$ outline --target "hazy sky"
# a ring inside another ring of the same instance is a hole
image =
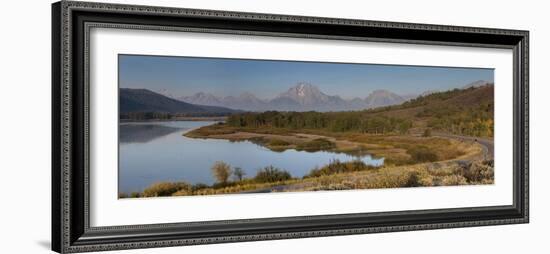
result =
[[[371,92],[378,89],[386,89],[401,95],[418,94],[428,90],[447,90],[460,87],[478,80],[494,81],[493,69],[431,67],[415,66],[327,63],[262,60],[252,60],[155,56],[119,55],[119,86],[123,88],[144,88],[154,91],[165,91],[175,96],[186,96],[201,92],[211,93],[217,96],[238,95],[244,92],[250,92],[261,98],[272,98],[299,82],[307,82],[316,86],[323,92],[329,95],[338,95],[344,98],[365,97]]]

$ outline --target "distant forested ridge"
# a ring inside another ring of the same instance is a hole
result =
[[[228,117],[227,125],[234,127],[263,128],[267,127],[274,128],[301,129],[320,129],[335,132],[354,132],[378,134],[397,133],[403,134],[416,127],[427,128],[460,135],[493,137],[494,107],[493,83],[479,87],[471,87],[464,89],[456,89],[444,92],[438,92],[416,98],[399,105],[359,111],[333,112],[287,112],[269,111],[261,113],[244,113],[234,114]]]
[[[169,119],[180,116],[225,116],[238,111],[232,109],[221,107],[197,105],[184,102],[156,93],[146,89],[137,89],[121,88],[119,91],[119,110],[121,119],[143,120],[148,119]]]

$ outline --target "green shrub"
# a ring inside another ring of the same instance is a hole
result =
[[[275,182],[289,180],[293,177],[291,175],[288,171],[282,170],[272,166],[268,166],[258,171],[256,175],[253,179],[256,182],[260,183]]]

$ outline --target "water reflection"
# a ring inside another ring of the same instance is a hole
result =
[[[126,143],[146,143],[156,139],[157,138],[167,135],[182,129],[173,127],[155,124],[138,124],[126,123],[120,125],[119,130],[119,142],[123,144]]]
[[[314,152],[298,151],[291,149],[280,152],[275,152],[249,141],[235,142],[217,139],[199,139],[187,138],[181,134],[192,129],[216,123],[203,121],[180,121],[176,122],[134,123],[120,124],[119,165],[119,191],[128,193],[134,191],[141,191],[150,184],[161,181],[185,181],[192,184],[201,183],[210,184],[214,182],[210,168],[216,161],[223,161],[234,167],[241,167],[245,172],[247,177],[253,177],[259,169],[271,165],[288,171],[295,177],[302,177],[315,167],[319,167],[328,164],[331,160],[350,161],[358,158],[369,165],[381,165],[385,162],[383,158],[374,158],[367,154],[363,156],[353,156],[341,153],[322,151]]]

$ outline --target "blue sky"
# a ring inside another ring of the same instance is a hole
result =
[[[212,93],[217,96],[239,95],[244,92],[250,92],[261,98],[272,98],[299,82],[307,82],[317,86],[320,90],[329,95],[338,95],[344,98],[365,97],[374,90],[385,89],[401,95],[418,94],[430,90],[447,90],[460,87],[478,80],[494,81],[493,69],[387,65],[308,62],[206,58],[154,56],[130,55],[119,55],[119,87],[124,88],[144,88],[154,91],[165,91],[175,96],[188,96],[200,92]]]

